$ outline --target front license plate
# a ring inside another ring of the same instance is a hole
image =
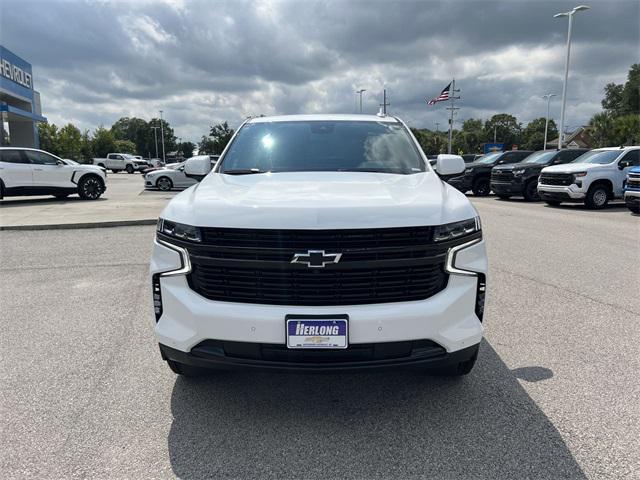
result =
[[[346,316],[336,317],[319,317],[287,316],[286,321],[286,327],[287,347],[291,349],[343,349],[348,347],[348,320]]]

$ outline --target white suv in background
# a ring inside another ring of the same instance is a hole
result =
[[[13,147],[0,147],[0,198],[14,196],[52,195],[58,198],[63,198],[76,193],[83,199],[92,200],[98,199],[106,189],[106,177],[105,170],[99,166],[79,164],[71,160],[64,160],[47,152],[37,149]]]
[[[395,367],[420,368],[448,375],[464,375],[473,369],[482,335],[487,261],[478,213],[464,194],[440,180],[407,127],[395,117],[363,115],[298,115],[254,118],[242,124],[213,170],[208,156],[186,160],[185,173],[202,181],[173,198],[161,214],[151,260],[155,329],[162,356],[176,374],[196,374],[203,368],[241,368],[294,371],[340,371]],[[442,154],[435,163],[440,175],[462,174],[465,167],[462,157]]]
[[[550,166],[542,169],[539,179],[538,192],[541,198],[549,205],[558,205],[562,202],[577,202],[584,203],[588,208],[597,209],[604,208],[610,200],[623,198],[623,186],[628,170],[634,166],[640,165],[640,146],[630,146],[628,147],[594,149],[580,156],[575,160],[566,164]]]

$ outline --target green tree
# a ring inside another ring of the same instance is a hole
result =
[[[116,140],[128,140],[135,144],[135,153],[145,156],[152,151],[151,147],[153,132],[149,123],[142,119],[135,117],[122,117],[112,125],[111,130]],[[155,147],[153,150],[155,154]]]
[[[540,117],[529,122],[522,132],[522,145],[523,149],[534,150],[541,150],[544,146],[544,134],[546,118]],[[558,137],[557,127],[553,119],[550,119],[548,129],[548,142]]]
[[[605,86],[605,95],[601,103],[604,110],[609,114],[614,117],[631,114],[640,115],[640,64],[632,64],[627,75],[627,80],[624,85],[620,84],[610,83]]]
[[[59,156],[72,159],[77,161],[81,159],[82,135],[79,129],[69,122],[68,124],[61,128],[58,133]]]
[[[640,115],[634,114],[629,114],[627,115],[623,115],[615,118],[613,122],[613,137],[611,140],[610,145],[614,146],[621,145],[636,145],[640,144]]]
[[[199,154],[209,154],[220,155],[230,140],[234,133],[233,129],[229,127],[228,123],[226,121],[210,127],[209,138],[203,136],[199,145]]]
[[[454,131],[452,150],[456,152],[471,153],[480,153],[482,150],[482,144],[485,136],[481,119],[468,119],[463,122],[462,129],[459,131]]]
[[[505,144],[505,149],[511,149],[514,144],[518,146],[521,142],[521,125],[514,116],[504,113],[493,115],[490,120],[486,121],[484,127],[484,138],[492,142],[494,137],[494,131],[496,132],[496,142]]]
[[[183,141],[185,142],[178,143],[176,147],[179,153],[180,151],[185,158],[189,158],[194,155],[193,154],[194,150],[196,149],[196,145],[192,142],[188,141]]]
[[[109,153],[116,152],[116,148],[115,139],[113,133],[102,126],[100,126],[95,130],[92,142],[92,149],[95,157],[104,158]]]
[[[39,122],[37,125],[38,131],[40,148],[53,154],[58,155],[60,151],[58,141],[58,129],[55,124],[51,124],[43,122]]]
[[[80,163],[92,163],[92,158],[93,154],[92,147],[92,139],[90,135],[88,130],[86,130],[81,134],[80,151]]]
[[[609,146],[611,145],[611,134],[613,127],[613,118],[612,114],[606,111],[604,111],[594,115],[591,119],[589,124],[591,128],[590,133],[593,143],[594,148]]]
[[[123,153],[136,154],[136,147],[135,143],[129,140],[115,140],[114,144],[115,152]]]

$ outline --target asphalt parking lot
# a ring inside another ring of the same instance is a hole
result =
[[[639,346],[640,221],[620,205],[596,212],[577,206],[553,208],[538,204],[482,198],[473,200],[481,214],[490,257],[489,296],[485,317],[486,335],[475,370],[459,382],[402,372],[359,375],[271,375],[227,373],[201,379],[178,379],[161,360],[154,339],[147,270],[154,230],[152,226],[67,230],[0,232],[0,267],[4,287],[0,289],[1,353],[1,478],[168,478],[507,478],[636,478],[640,469],[640,417]]]

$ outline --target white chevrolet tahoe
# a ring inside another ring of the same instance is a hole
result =
[[[430,165],[408,128],[396,117],[363,115],[297,115],[249,119],[239,129],[212,170],[209,158],[197,157],[186,161],[185,172],[201,182],[174,197],[160,215],[150,266],[157,337],[162,357],[176,374],[194,375],[208,368],[240,368],[294,371],[339,371],[408,366],[451,376],[467,374],[475,364],[482,335],[487,262],[479,215],[464,195],[441,180]],[[441,176],[461,173],[465,167],[461,156],[440,155],[435,168]]]
[[[594,149],[580,156],[572,162],[566,164],[550,166],[542,169],[538,182],[538,192],[541,198],[549,205],[558,205],[562,202],[575,202],[584,203],[588,208],[597,209],[604,208],[610,200],[623,198],[623,186],[628,170],[633,167],[640,164],[640,147],[636,146]]]
[[[90,200],[98,199],[106,190],[106,175],[104,169],[97,166],[81,164],[69,159],[63,159],[42,150],[28,148],[8,147],[0,147],[0,198],[12,196],[52,195],[60,199],[76,193],[83,199]]]

